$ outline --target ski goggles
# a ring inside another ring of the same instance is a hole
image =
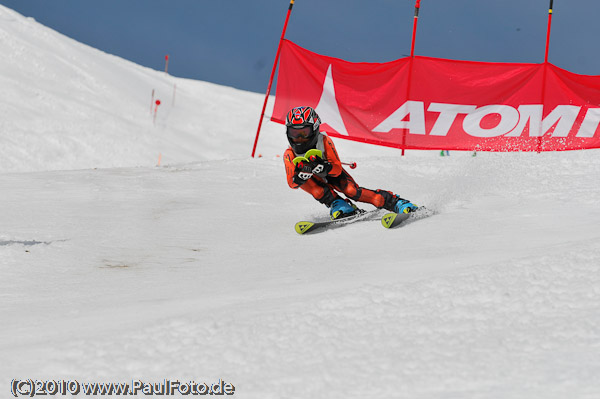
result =
[[[303,126],[296,128],[288,125],[287,130],[287,135],[293,140],[300,139],[298,140],[306,139],[310,138],[313,134],[313,131],[312,126]]]

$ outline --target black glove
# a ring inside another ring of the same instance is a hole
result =
[[[294,175],[293,180],[295,184],[302,185],[313,176],[313,169],[311,165],[307,163],[303,162],[299,162],[296,166]]]
[[[321,178],[325,178],[332,169],[332,165],[328,162],[317,156],[312,156],[308,158],[310,163],[312,173]]]

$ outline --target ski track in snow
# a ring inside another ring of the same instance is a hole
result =
[[[351,174],[364,187],[388,189],[436,211],[435,215],[388,232],[376,221],[367,221],[308,236],[297,236],[292,227],[301,219],[327,217],[328,210],[301,191],[287,188],[281,155],[286,146],[281,126],[267,122],[262,131],[256,160],[249,157],[263,99],[261,95],[165,75],[89,48],[0,6],[3,96],[0,103],[0,396],[6,397],[12,378],[75,379],[84,382],[162,382],[165,378],[213,382],[222,378],[236,387],[236,398],[600,398],[600,228],[599,151],[529,154],[457,153],[441,158],[437,152],[409,152],[401,158],[396,150],[335,140],[343,160],[359,162]],[[153,88],[163,101],[153,125],[148,99]],[[177,104],[169,100],[177,84]]]

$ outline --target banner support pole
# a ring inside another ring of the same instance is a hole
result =
[[[412,35],[410,57],[411,57],[409,67],[408,81],[407,90],[407,100],[408,102],[410,92],[413,66],[414,54],[417,27],[421,0],[416,0],[414,16],[413,23]],[[401,152],[401,156],[405,155],[406,131],[404,131],[402,141]]]
[[[287,13],[277,50],[274,63],[269,82],[264,102],[261,113],[256,135],[254,142],[251,156],[254,158],[256,150],[258,140],[264,116],[274,77],[278,62],[282,44],[284,39],[287,28],[288,23],[290,16],[295,0],[290,0],[290,4]]]
[[[549,45],[550,41],[551,27],[553,11],[553,0],[550,0],[548,18],[547,32],[546,39],[545,52],[543,69],[542,90],[542,118],[543,116],[543,112],[545,100],[547,73],[548,65]],[[543,132],[540,124],[540,129],[538,141],[538,147],[537,152],[540,153],[543,140]]]
[[[546,40],[545,55],[544,62],[546,63],[548,62],[549,46],[550,39],[551,27],[553,11],[553,0],[550,0],[549,10],[548,23]]]
[[[416,0],[415,6],[415,10],[413,24],[413,25],[411,47],[410,57],[414,57],[414,53],[416,37],[417,26],[419,13],[420,5],[421,0]]]

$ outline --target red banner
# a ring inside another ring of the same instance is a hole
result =
[[[449,60],[418,56],[385,63],[353,63],[311,52],[285,40],[282,46],[274,110],[272,120],[283,124],[287,111],[296,106],[313,106],[323,121],[322,130],[331,136],[374,144],[407,149],[435,149],[489,151],[549,151],[600,148],[600,76],[576,75],[551,64],[493,63]]]

